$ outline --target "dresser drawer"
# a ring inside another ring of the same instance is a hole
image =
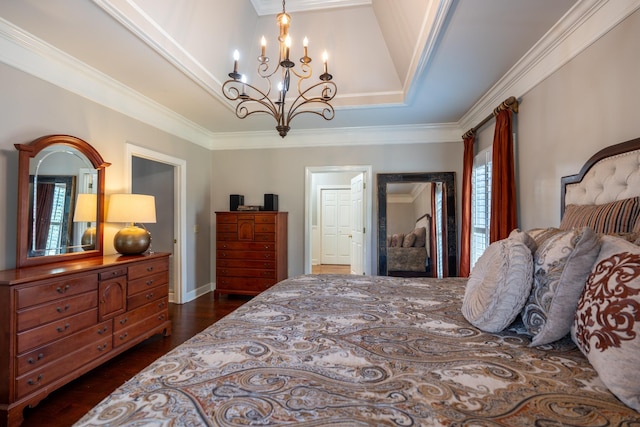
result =
[[[130,295],[146,291],[146,290],[163,284],[168,286],[168,278],[166,272],[159,272],[161,273],[152,274],[148,276],[133,280],[129,280],[127,288],[127,294]]]
[[[99,281],[103,281],[111,279],[117,277],[126,276],[128,271],[127,267],[117,267],[119,268],[115,268],[106,270],[99,272]]]
[[[238,241],[238,237],[237,233],[218,233],[217,236],[217,240],[220,241],[228,241],[233,242]]]
[[[237,232],[237,223],[216,223],[216,232],[219,233],[232,233],[236,234]]]
[[[237,223],[237,221],[238,215],[234,213],[226,214],[222,213],[218,213],[216,216],[216,224],[221,223]]]
[[[275,252],[275,244],[270,243],[248,242],[217,242],[217,250],[229,250],[252,251],[268,251]]]
[[[93,342],[101,341],[103,339],[111,340],[112,330],[111,321],[107,321],[91,327],[45,346],[35,349],[17,357],[17,373],[19,376],[34,369],[39,368],[51,362],[56,362],[62,357],[69,353],[70,349],[83,347]]]
[[[98,309],[96,308],[84,312],[25,331],[17,334],[17,352],[20,353],[44,344],[66,337],[86,328],[97,324]]]
[[[17,298],[17,308],[20,309],[30,306],[56,300],[56,299],[63,298],[97,289],[98,285],[98,274],[91,274],[78,277],[78,276],[40,284],[16,290]]]
[[[58,358],[55,362],[34,370],[22,376],[16,378],[16,383],[17,397],[20,398],[39,389],[60,378],[68,374],[73,372],[81,366],[109,352],[112,346],[111,336],[109,335],[74,352],[62,357]],[[75,346],[71,348],[79,348]]]
[[[169,319],[168,312],[168,308],[160,312],[157,312],[146,318],[145,318],[138,322],[120,330],[114,333],[113,343],[114,347],[117,347],[127,343],[132,340],[141,336],[148,334],[149,330],[160,326]]]
[[[255,242],[275,242],[275,233],[256,233],[254,237]]]
[[[218,277],[216,284],[216,290],[221,291],[246,291],[254,293],[264,291],[276,283],[271,279],[249,278],[251,279],[234,277]]]
[[[132,295],[127,298],[127,309],[132,310],[148,303],[164,297],[168,296],[168,284],[164,284],[150,289],[148,289],[140,293]]]
[[[254,220],[257,224],[275,224],[276,220],[276,216],[273,214],[261,214],[263,215],[257,214],[259,215],[255,215]]]
[[[272,279],[276,279],[276,274],[275,270],[254,269],[248,268],[232,268],[218,267],[216,270],[216,277],[255,277]]]
[[[163,258],[158,260],[142,263],[132,266],[128,268],[128,279],[132,280],[152,274],[168,270],[168,258]]]
[[[254,225],[255,233],[275,233],[275,224],[271,224],[259,223],[256,222],[255,227]]]
[[[57,320],[97,307],[98,297],[97,292],[88,292],[60,300],[32,307],[19,311],[17,315],[17,328],[19,332]]]
[[[229,259],[264,260],[275,260],[276,256],[274,252],[269,252],[265,251],[261,252],[255,251],[248,251],[226,250],[218,250],[216,254],[219,260]]]
[[[162,312],[168,308],[168,298],[165,297],[161,299],[144,305],[134,310],[116,317],[114,320],[114,331],[117,332],[144,319],[153,315],[154,314]]]
[[[243,268],[262,269],[275,270],[276,266],[275,260],[253,260],[244,258],[236,259],[227,259],[223,258],[218,260],[217,265],[218,268]]]

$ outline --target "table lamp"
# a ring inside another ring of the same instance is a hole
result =
[[[129,225],[117,232],[114,238],[114,247],[117,252],[126,255],[135,255],[144,253],[149,247],[151,243],[151,234],[144,227],[143,223],[155,223],[156,219],[155,200],[154,196],[138,194],[112,194],[110,198],[108,211],[106,221],[128,223]],[[143,226],[141,228],[135,225],[137,223]]]
[[[73,220],[75,222],[86,222],[86,228],[81,238],[81,245],[84,250],[94,250],[96,243],[96,229],[95,224],[97,216],[97,195],[92,193],[81,193],[77,196]]]

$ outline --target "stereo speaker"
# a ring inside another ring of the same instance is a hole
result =
[[[278,195],[274,194],[264,194],[264,210],[267,211],[278,211]]]
[[[230,194],[230,211],[236,211],[238,210],[238,206],[243,205],[244,205],[244,196],[242,195],[236,195],[232,194],[231,196]]]

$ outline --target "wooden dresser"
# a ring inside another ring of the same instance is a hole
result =
[[[23,420],[23,409],[27,406],[34,406],[51,392],[156,333],[171,334],[171,323],[168,316],[168,302],[169,254],[158,253],[138,256],[124,256],[114,255],[12,270],[0,271],[0,426],[19,426]]]
[[[214,295],[218,295],[222,293],[231,294],[256,295],[278,282],[287,278],[288,272],[287,243],[287,229],[288,213],[272,211],[244,212],[216,212],[216,289]]]

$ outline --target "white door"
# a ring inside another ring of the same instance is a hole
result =
[[[321,195],[321,248],[322,252],[321,259],[321,264],[337,264],[338,256],[338,211],[337,207],[338,203],[338,199],[336,190],[330,190],[322,190]]]
[[[337,194],[338,202],[337,206],[338,228],[338,255],[337,264],[346,265],[350,265],[351,238],[351,223],[350,225],[351,217],[351,192],[348,188],[343,190],[337,190]]]
[[[364,208],[365,204],[364,195],[364,174],[362,173],[351,179],[351,257],[351,274],[364,275],[364,241],[366,231],[364,225]]]
[[[321,240],[322,253],[321,260],[321,264],[350,264],[350,241],[349,237],[350,231],[350,190],[328,189],[321,190],[321,225],[322,229]]]

